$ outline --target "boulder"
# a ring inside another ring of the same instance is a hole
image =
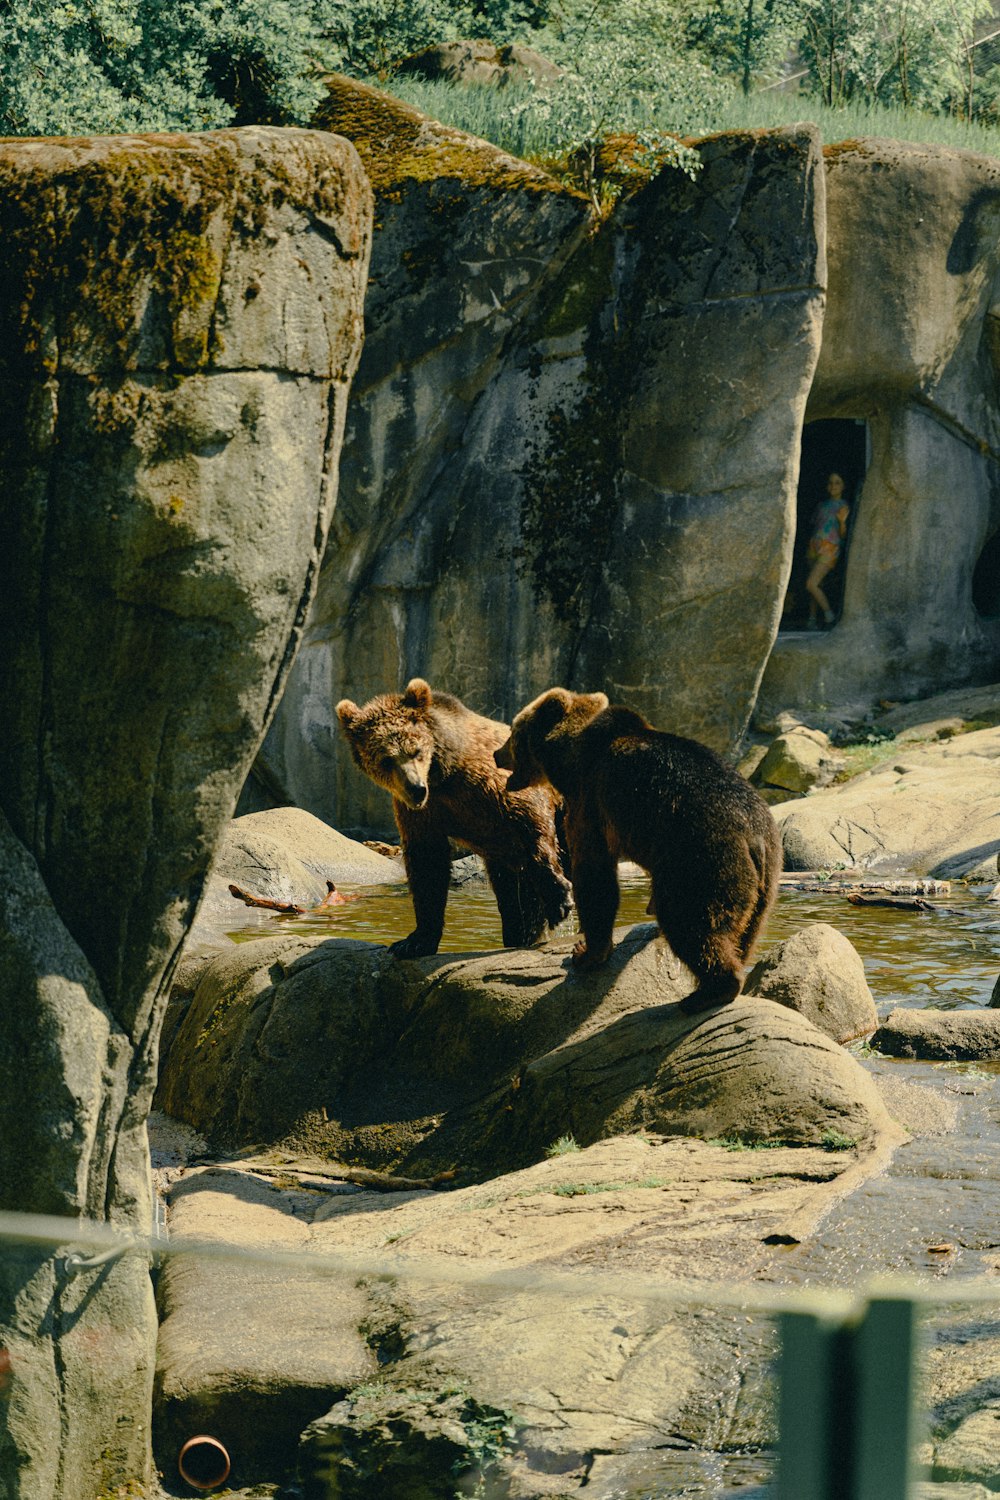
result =
[[[879,1024],[874,1001],[866,980],[862,960],[847,938],[827,923],[813,923],[776,945],[749,973],[743,993],[786,1006],[802,1014],[840,1045],[871,1034]]]
[[[397,73],[464,86],[484,86],[501,88],[509,84],[547,86],[563,75],[563,70],[533,49],[517,43],[498,46],[486,40],[440,42],[402,60]]]
[[[229,886],[234,883],[254,896],[310,907],[318,905],[327,894],[330,879],[336,886],[397,884],[407,880],[402,862],[380,855],[341,834],[301,808],[284,807],[247,814],[232,820],[224,831],[217,850],[203,900],[186,947],[188,955],[234,929],[245,926],[258,916],[267,921],[274,915],[245,905],[232,896]]]
[[[1000,651],[1000,603],[996,587],[997,512],[992,480],[1000,441],[996,286],[1000,249],[996,231],[996,166],[984,155],[926,144],[864,138],[826,147],[825,225],[829,274],[821,353],[809,398],[806,420],[864,419],[870,456],[852,521],[840,621],[828,632],[779,634],[762,682],[758,711],[765,715],[793,703],[802,714],[834,704],[863,715],[883,699],[911,699],[966,683],[996,682]]]
[[[802,1239],[848,1190],[885,1165],[887,1140],[873,1153],[848,1145],[768,1149],[642,1134],[606,1139],[584,1150],[564,1139],[532,1166],[473,1188],[384,1193],[336,1181],[336,1167],[291,1151],[258,1151],[220,1168],[186,1174],[172,1190],[171,1227],[187,1247],[161,1273],[161,1298],[169,1310],[159,1347],[157,1454],[169,1480],[180,1436],[195,1429],[225,1434],[236,1484],[284,1480],[298,1430],[316,1413],[299,1446],[297,1472],[306,1495],[321,1500],[333,1493],[375,1499],[482,1492],[566,1496],[593,1485],[592,1465],[601,1462],[606,1493],[629,1493],[636,1464],[658,1469],[667,1440],[690,1483],[709,1450],[768,1444],[773,1436],[767,1384],[775,1346],[767,1320],[698,1306],[698,1289],[773,1271],[773,1243]],[[189,1245],[191,1231],[238,1245],[242,1280]],[[377,1362],[375,1375],[354,1372],[351,1390],[335,1389],[363,1361]],[[331,1392],[325,1416],[316,1412],[324,1390]],[[315,1328],[303,1313],[311,1297]]]
[[[353,147],[301,130],[252,129],[199,134],[0,143],[0,346],[2,518],[0,522],[0,699],[7,715],[0,750],[0,1010],[0,1209],[96,1218],[146,1236],[152,1215],[146,1124],[169,978],[205,884],[210,859],[286,678],[316,581],[332,507],[348,386],[358,356],[371,220],[370,192]],[[85,1500],[148,1477],[150,1388],[156,1327],[147,1266],[137,1255],[69,1275],[47,1245],[3,1257],[0,1273],[0,1343],[15,1359],[16,1398],[5,1404],[0,1469],[23,1500]]]
[[[361,1331],[369,1302],[356,1274],[332,1276],[306,1264],[297,1269],[289,1257],[310,1244],[309,1215],[318,1203],[316,1192],[277,1192],[267,1181],[247,1173],[210,1169],[186,1174],[170,1194],[170,1231],[175,1239],[207,1250],[233,1244],[259,1258],[255,1261],[189,1253],[169,1257],[159,1277],[158,1296],[162,1320],[157,1347],[154,1436],[157,1464],[169,1482],[177,1479],[177,1456],[185,1440],[206,1432],[224,1445],[233,1462],[235,1483],[292,1467],[300,1431],[350,1389],[378,1372],[375,1353]],[[286,1257],[268,1264],[268,1251]]]
[[[923,738],[934,738],[934,727],[942,722],[976,723],[980,728],[1000,722],[1000,682],[982,687],[968,687],[955,689],[913,702],[897,704],[876,716],[874,722],[878,729],[892,733],[897,739],[906,734],[918,735],[924,730]]]
[[[836,769],[844,759],[831,752],[829,738],[821,731],[795,728],[779,736],[772,742],[754,773],[755,782],[793,792],[804,792],[830,781]]]
[[[860,1141],[870,1139],[885,1116],[870,1081],[859,1065],[800,1014],[749,998],[699,1017],[685,1017],[675,1005],[694,983],[650,925],[621,932],[612,958],[602,970],[583,976],[570,970],[566,940],[535,949],[398,962],[383,949],[357,941],[280,937],[239,945],[208,963],[164,1063],[158,1094],[159,1107],[226,1146],[293,1138],[322,1155],[422,1175],[456,1167],[464,1177],[486,1177],[537,1161],[551,1142],[568,1133],[584,1145],[623,1130],[815,1142],[831,1129]]]
[[[539,170],[355,82],[336,79],[315,123],[353,138],[372,176],[379,204],[365,348],[352,399],[337,514],[309,637],[262,753],[270,781],[291,800],[338,826],[384,827],[388,798],[357,772],[333,722],[332,704],[397,688],[412,670],[489,717],[506,719],[554,681],[585,689],[599,683],[661,725],[728,749],[746,725],[777,626],[791,555],[797,449],[805,400],[819,350],[823,300],[822,169],[818,142],[811,128],[717,136],[702,146],[703,170],[695,182],[672,169],[654,178],[597,225],[587,199]],[[732,630],[735,598],[740,600],[741,629]]]
[[[917,1010],[897,1008],[886,1017],[871,1040],[876,1050],[896,1056],[938,1060],[1000,1060],[1000,1016],[993,1010],[980,1011],[958,1010],[941,1011],[928,1008]]]
[[[1000,1432],[1000,1399],[984,1400],[977,1411],[965,1417],[946,1438],[936,1444],[934,1452],[934,1475],[941,1480],[965,1481],[972,1489],[974,1481],[982,1481],[984,1495],[995,1494],[1000,1472],[997,1443]]]
[[[994,877],[1000,842],[995,793],[1000,744],[1000,728],[986,728],[931,745],[907,746],[904,755],[841,785],[812,793],[808,798],[774,810],[782,835],[786,870],[834,869],[845,866],[889,874],[909,871],[941,878]]]

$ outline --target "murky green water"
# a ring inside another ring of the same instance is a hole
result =
[[[953,1008],[987,1005],[1000,969],[1000,904],[986,900],[990,887],[955,887],[953,894],[936,902],[934,912],[852,907],[845,895],[783,891],[758,948],[758,955],[809,922],[828,922],[842,932],[861,954],[880,1015],[899,1004]],[[269,917],[241,931],[238,936],[260,936],[280,929],[389,943],[410,933],[415,921],[406,885],[342,889],[359,898],[325,916]],[[450,891],[441,952],[482,951],[502,947],[499,918],[492,893],[486,884],[469,884]],[[623,880],[618,925],[649,921],[645,911],[649,888],[645,878]],[[574,917],[570,918],[565,930],[573,931]]]

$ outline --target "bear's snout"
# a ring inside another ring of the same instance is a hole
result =
[[[508,740],[494,752],[493,758],[497,767],[505,770],[512,771],[514,767],[511,745],[513,743],[509,737]]]
[[[420,774],[401,767],[397,784],[397,794],[412,810],[421,810],[426,804],[429,797],[429,785]]]

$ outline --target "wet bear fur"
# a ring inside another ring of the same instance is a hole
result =
[[[608,959],[619,898],[617,860],[627,857],[652,875],[650,909],[674,952],[695,974],[699,987],[680,1004],[690,1013],[732,1001],[741,990],[746,960],[777,893],[782,859],[781,840],[768,806],[745,780],[706,745],[654,729],[638,714],[623,706],[610,706],[604,693],[578,694],[557,687],[541,695],[515,717],[509,743],[497,753],[498,764],[513,767],[509,789],[549,785],[564,798],[565,826],[581,937],[574,950],[573,963],[586,970]]]
[[[335,710],[357,766],[391,794],[416,918],[415,931],[389,949],[399,957],[410,958],[436,954],[441,940],[451,869],[450,839],[482,856],[498,904],[505,947],[529,946],[564,919],[571,908],[569,883],[562,871],[555,824],[557,798],[550,788],[525,788],[515,794],[508,791],[508,772],[497,767],[493,752],[509,738],[508,726],[478,715],[448,693],[434,692],[423,679],[413,678],[402,694],[384,694],[360,707],[346,699]]]

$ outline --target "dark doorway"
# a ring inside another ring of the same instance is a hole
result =
[[[1000,532],[996,532],[986,543],[975,567],[972,580],[972,597],[974,606],[980,615],[987,618],[994,618],[1000,615]]]
[[[850,506],[846,537],[842,543],[837,563],[821,582],[835,620],[840,618],[848,552],[858,499],[867,467],[867,424],[861,419],[829,419],[807,423],[803,429],[797,502],[796,532],[792,570],[780,627],[784,631],[806,629],[809,623],[809,597],[804,585],[811,568],[807,555],[817,504],[827,496],[827,480],[832,473],[840,474],[844,482],[844,495]],[[820,628],[831,628],[821,617],[818,622]]]

